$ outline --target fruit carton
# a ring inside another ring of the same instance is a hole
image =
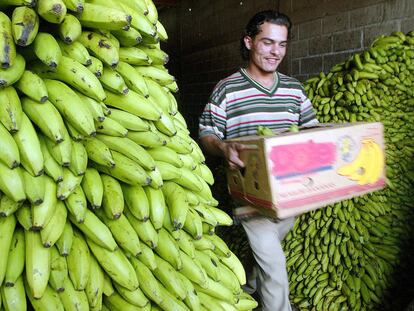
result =
[[[286,132],[280,133],[275,136],[251,136],[228,140],[240,142],[247,147],[239,154],[245,166],[242,170],[226,170],[229,193],[240,206],[247,205],[257,207],[262,214],[281,219],[301,214],[346,199],[362,195],[366,193],[381,189],[385,186],[385,160],[383,130],[382,124],[378,122],[368,123],[360,122],[356,123],[330,124],[321,124],[315,127],[301,128],[299,132]],[[246,208],[247,213],[252,209]]]

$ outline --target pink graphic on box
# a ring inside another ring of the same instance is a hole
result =
[[[335,144],[331,143],[315,143],[312,139],[307,142],[284,145],[280,145],[272,147],[269,153],[269,157],[272,162],[272,174],[275,178],[280,179],[301,175],[313,172],[332,169],[332,165],[334,164],[336,157],[336,151]]]

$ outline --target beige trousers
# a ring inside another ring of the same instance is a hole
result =
[[[289,231],[293,226],[295,221],[294,217],[285,219],[277,222],[265,217],[257,217],[247,220],[243,220],[242,224],[245,230],[257,265],[253,270],[257,276],[256,278],[247,275],[248,282],[250,287],[256,287],[261,298],[262,302],[262,311],[292,311],[289,299],[289,289],[288,278],[286,268],[286,259],[281,244],[281,242]]]

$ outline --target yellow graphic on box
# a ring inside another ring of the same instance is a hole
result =
[[[355,159],[351,162],[339,168],[337,171],[338,174],[345,176],[361,185],[374,184],[381,177],[384,165],[384,155],[381,147],[372,139],[365,139],[361,141],[362,145],[360,150]]]

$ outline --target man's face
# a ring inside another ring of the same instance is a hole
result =
[[[269,22],[266,22],[260,26],[260,31],[254,38],[247,36],[244,39],[245,45],[250,51],[250,61],[249,66],[253,66],[265,73],[271,73],[275,72],[284,57],[286,53],[288,34],[288,30],[286,26],[277,25]]]

